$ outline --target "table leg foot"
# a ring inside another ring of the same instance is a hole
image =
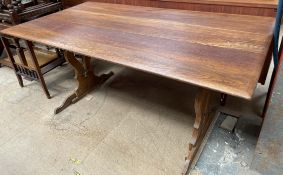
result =
[[[211,97],[211,92],[208,90],[204,89],[200,89],[195,99],[195,106],[194,104],[196,118],[195,121],[194,125],[192,138],[189,144],[189,152],[187,157],[186,158],[185,165],[183,170],[182,175],[186,175],[198,150],[201,145],[203,139],[212,121],[213,117],[210,113],[209,104]]]
[[[75,70],[75,72],[76,76],[75,76],[78,83],[78,87],[76,91],[65,100],[61,106],[56,109],[54,113],[57,114],[61,112],[65,109],[72,104],[76,103],[78,101],[88,93],[93,90],[100,85],[110,78],[110,77],[115,74],[112,72],[98,76],[94,75],[92,65],[91,67],[90,58],[88,57],[83,57],[82,62],[78,61],[75,57],[73,53],[66,51],[65,52],[65,57],[66,59]]]
[[[63,103],[61,106],[55,109],[54,114],[57,114],[61,112],[65,109],[72,104],[74,99],[77,98],[76,94],[74,93],[68,97]]]

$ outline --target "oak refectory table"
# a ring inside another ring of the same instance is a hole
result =
[[[267,57],[270,52],[270,47],[272,39],[274,18],[201,12],[122,5],[91,2],[87,2],[57,13],[6,29],[1,31],[3,43],[6,43],[7,37],[14,37],[25,40],[27,43],[34,42],[52,46],[64,50],[67,61],[72,65],[76,73],[76,78],[78,82],[78,89],[66,99],[62,106],[56,109],[56,113],[60,112],[68,106],[81,98],[101,82],[105,81],[111,74],[100,76],[94,75],[90,64],[91,58],[100,59],[125,66],[194,85],[200,87],[195,99],[195,112],[196,116],[192,138],[189,145],[189,152],[186,159],[184,173],[185,174],[193,159],[212,120],[212,116],[209,113],[209,102],[214,91],[246,99],[251,99],[259,79]],[[82,61],[76,59],[74,54],[84,55]]]

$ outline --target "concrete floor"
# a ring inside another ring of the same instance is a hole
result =
[[[252,175],[253,170],[249,168],[251,166],[255,150],[260,129],[261,123],[260,118],[254,118],[242,117],[238,119],[235,129],[231,131],[221,128],[221,124],[228,116],[225,114],[221,113],[218,118],[210,134],[208,139],[204,142],[205,146],[195,167],[193,171],[192,175],[196,174],[201,175]]]
[[[195,87],[149,74],[96,61],[95,72],[104,73],[111,70],[116,74],[100,88],[92,92],[84,98],[58,115],[53,115],[53,110],[60,105],[67,96],[72,92],[76,85],[72,69],[67,65],[56,69],[44,76],[53,99],[48,100],[42,90],[39,83],[24,81],[26,87],[20,89],[13,71],[7,68],[0,68],[0,173],[6,175],[74,175],[173,175],[181,173],[191,134],[194,120],[193,109],[194,96],[197,90]],[[221,110],[235,115],[254,116],[258,115],[263,104],[266,87],[260,85],[254,98],[251,102],[236,98],[229,98],[227,106]],[[213,104],[218,106],[218,101]]]

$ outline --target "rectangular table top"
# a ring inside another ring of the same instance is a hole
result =
[[[51,15],[0,31],[4,34],[48,45],[115,63],[166,77],[239,97],[250,99],[252,96],[261,73],[272,37],[274,18],[242,15],[237,15],[179,10],[123,5],[91,2],[87,2],[82,4]]]

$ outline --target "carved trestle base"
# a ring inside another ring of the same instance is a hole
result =
[[[199,89],[199,90],[195,98],[195,105],[194,103],[195,113],[196,117],[195,120],[192,137],[189,144],[189,152],[187,158],[186,156],[185,165],[182,174],[182,175],[186,175],[188,172],[193,160],[197,153],[199,149],[209,127],[212,122],[213,118],[212,112],[209,107],[209,104],[212,97],[210,90],[204,89]]]
[[[66,99],[61,106],[56,109],[55,109],[54,113],[57,114],[61,112],[65,109],[72,104],[77,102],[78,101],[88,93],[93,90],[104,82],[113,75],[113,72],[99,76],[94,75],[92,66],[91,65],[91,58],[89,57],[84,56],[82,59],[82,63],[75,58],[74,53],[67,51],[65,51],[65,57],[66,59],[75,70],[75,76],[78,83],[78,87],[77,90]]]
[[[95,88],[104,82],[114,74],[112,72],[105,74],[98,77],[94,75],[90,62],[90,57],[83,57],[82,63],[76,59],[73,53],[65,51],[65,57],[68,62],[72,65],[75,70],[76,78],[78,82],[78,86],[77,90],[66,99],[62,105],[55,110],[55,114],[58,114],[72,104],[75,103]],[[211,113],[209,106],[210,100],[212,97],[210,90],[203,89],[199,89],[195,99],[195,103],[194,107],[196,116],[194,125],[192,138],[189,144],[189,152],[186,158],[185,165],[183,170],[182,175],[186,175],[192,163],[192,162],[200,147],[204,137],[213,119],[213,115]]]

